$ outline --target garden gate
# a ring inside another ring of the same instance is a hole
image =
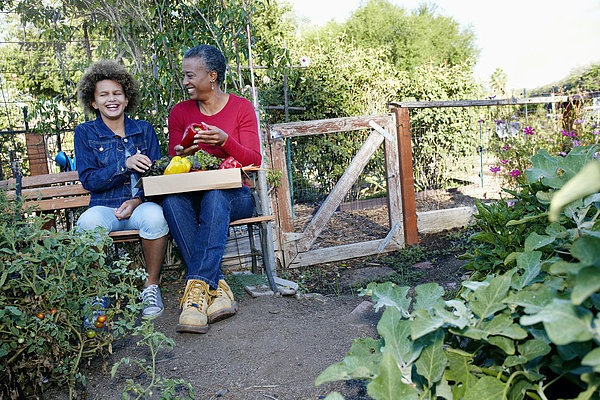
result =
[[[397,112],[386,114],[275,124],[269,127],[272,168],[282,172],[281,184],[277,187],[275,205],[279,231],[278,259],[281,264],[291,268],[370,255],[402,248],[406,243],[411,244],[416,243],[416,217],[414,203],[414,190],[412,180],[412,162],[408,113]],[[321,206],[301,232],[296,232],[292,219],[292,202],[290,194],[285,142],[286,138],[333,133],[357,131],[370,129],[370,133],[346,170]],[[372,156],[383,142],[384,147],[389,225],[390,229],[385,238],[330,247],[313,249],[312,246]]]

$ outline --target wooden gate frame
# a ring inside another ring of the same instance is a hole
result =
[[[268,127],[268,134],[272,168],[282,172],[281,181],[276,190],[274,205],[278,222],[276,251],[279,262],[282,266],[292,268],[317,264],[370,255],[395,250],[417,242],[416,217],[412,168],[412,154],[410,142],[410,128],[408,122],[408,109],[405,113],[394,109],[392,114],[384,114],[276,124]],[[294,232],[292,217],[292,207],[287,170],[285,138],[362,130],[373,130],[342,176],[303,232]],[[390,230],[386,238],[313,250],[309,249],[319,235],[374,153],[383,142],[384,146]]]

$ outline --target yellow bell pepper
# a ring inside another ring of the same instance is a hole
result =
[[[174,156],[169,163],[164,171],[164,175],[183,173],[189,172],[192,166],[190,162],[185,158],[178,156]]]

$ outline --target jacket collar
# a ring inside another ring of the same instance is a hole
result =
[[[94,121],[94,125],[99,135],[99,136],[108,138],[110,137],[114,137],[115,135],[107,126],[104,122],[98,113],[96,120]],[[137,134],[142,133],[142,132],[138,125],[131,119],[125,113],[124,117],[125,133],[125,137]]]

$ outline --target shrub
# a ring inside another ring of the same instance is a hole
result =
[[[52,384],[68,387],[71,397],[77,384],[85,385],[86,381],[79,368],[83,360],[109,353],[113,341],[126,335],[132,328],[140,308],[136,285],[145,272],[130,270],[127,259],[110,262],[98,248],[110,245],[111,241],[107,236],[94,233],[76,235],[69,232],[46,231],[41,227],[49,218],[35,215],[31,210],[24,210],[22,202],[8,200],[4,191],[0,191],[0,207],[3,211],[0,217],[0,397],[20,398],[41,393]],[[83,315],[92,315],[92,298],[108,296],[112,302],[106,312],[107,320],[102,328],[83,328]],[[97,237],[106,237],[101,244],[96,243]]]
[[[443,301],[444,290],[435,283],[416,286],[413,297],[407,297],[410,288],[390,284],[369,284],[363,294],[373,297],[376,309],[386,306],[377,327],[381,339],[356,339],[344,360],[327,368],[316,380],[317,384],[338,380],[363,379],[367,381],[367,392],[375,400],[433,398],[458,399],[546,399],[551,390],[552,398],[596,399],[600,381],[600,335],[597,316],[600,311],[600,193],[589,190],[579,192],[543,233],[528,232],[509,258],[516,265],[509,270],[488,275],[484,281],[465,281],[459,298]],[[532,162],[534,166],[527,174],[530,184],[540,181],[549,191],[536,193],[539,198],[546,200],[571,177],[577,175],[577,182],[598,187],[598,183],[589,181],[600,176],[600,163],[585,171],[587,179],[578,174],[594,149],[575,149],[569,162],[548,156],[547,152],[539,153]],[[511,223],[525,225],[536,219],[546,219],[543,213],[524,217]],[[339,393],[332,393],[327,399],[341,399]],[[559,191],[561,200],[560,209],[564,206],[563,194]]]

